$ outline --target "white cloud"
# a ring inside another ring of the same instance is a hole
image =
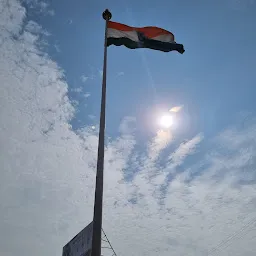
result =
[[[85,93],[84,96],[86,98],[90,97],[91,94],[89,93]]]
[[[85,75],[83,74],[80,78],[83,83],[87,82],[89,80],[87,79],[93,80],[98,77],[102,78],[103,74],[103,70],[101,69],[95,68],[94,66],[88,65],[89,70],[90,68],[90,73],[89,75]]]
[[[97,147],[98,127],[86,127],[77,134],[73,132],[69,123],[75,111],[67,95],[68,89],[61,68],[39,49],[40,41],[35,32],[24,31],[20,34],[21,29],[24,25],[25,9],[21,7],[18,1],[0,0],[0,110],[0,162],[1,168],[0,191],[0,254],[6,256],[19,255],[54,255],[61,254],[62,246],[88,223],[92,220]],[[156,151],[154,157],[149,157],[151,151],[152,143],[142,151],[137,149],[142,146],[136,139],[134,118],[130,117],[124,119],[120,127],[120,135],[117,139],[110,138],[106,146],[104,201],[104,227],[118,255],[175,255],[212,255],[246,255],[251,256],[255,254],[256,182],[255,172],[256,146],[256,120],[241,127],[228,128],[211,142],[204,140],[205,152],[200,151],[201,133],[181,145],[162,146]],[[125,175],[131,168],[133,172],[132,182],[127,180]],[[170,157],[163,157],[169,161],[161,160],[162,152]],[[187,160],[193,158],[193,164]],[[195,148],[198,153],[195,157]]]
[[[123,76],[124,74],[124,72],[120,71],[122,72],[118,72],[117,75],[118,76]]]
[[[119,128],[119,132],[122,134],[129,134],[133,133],[136,129],[136,120],[135,118],[131,116],[128,116],[124,118],[121,123]]]
[[[95,119],[96,117],[95,116],[90,114],[90,115],[87,116],[91,119]]]
[[[89,77],[84,75],[81,76],[81,80],[84,84],[88,79]]]
[[[60,53],[61,51],[60,46],[58,44],[54,44],[54,47],[57,53]]]
[[[45,1],[41,0],[22,0],[22,2],[27,4],[29,8],[33,9],[38,12],[44,14],[48,15],[53,16],[55,15],[55,11],[49,8],[49,4]]]
[[[48,14],[51,16],[54,16],[55,15],[55,11],[51,9],[52,10],[48,10]]]
[[[197,145],[202,141],[203,137],[203,135],[202,134],[198,134],[193,138],[181,144],[180,145],[175,152],[174,152],[170,155],[168,159],[171,163],[175,163],[175,166],[177,166],[181,164],[188,155],[193,154]]]
[[[50,36],[50,33],[45,30],[43,30],[41,26],[35,22],[33,21],[28,21],[28,22],[25,28],[26,28],[27,31],[33,34],[42,34],[46,36]]]
[[[72,88],[71,91],[77,93],[81,93],[83,89],[81,88],[83,87],[75,87],[77,88]]]
[[[256,1],[254,0],[228,0],[227,2],[229,6],[230,7],[235,10],[245,10],[252,7],[254,4],[255,6]]]
[[[162,186],[155,186],[155,181],[164,183],[165,179],[161,179],[162,173],[168,170],[169,166],[155,168],[159,170],[155,179],[150,180],[147,174],[150,171],[145,163],[140,164],[133,184],[134,196],[137,200],[137,204],[125,208],[125,199],[122,200],[125,213],[120,210],[120,214],[113,213],[118,209],[112,211],[113,216],[112,223],[116,223],[121,217],[124,233],[116,231],[116,236],[128,243],[126,248],[132,255],[139,251],[141,255],[160,253],[169,256],[171,251],[173,255],[207,255],[208,251],[215,252],[215,247],[217,253],[212,255],[225,255],[229,254],[238,255],[254,255],[256,249],[253,240],[255,233],[253,226],[256,221],[255,209],[256,205],[255,195],[256,189],[255,183],[256,177],[251,177],[246,186],[240,184],[243,178],[232,174],[236,165],[241,173],[242,169],[251,165],[249,157],[245,159],[241,151],[235,156],[219,156],[215,158],[217,151],[213,154],[206,154],[198,164],[186,169],[183,173],[176,172],[174,177],[169,182],[166,195],[157,190]],[[171,160],[176,162],[176,166],[181,164],[181,161],[185,161],[184,157],[193,153],[195,147],[201,140],[203,136],[199,135],[184,145],[180,145],[172,156]],[[252,134],[245,136],[249,130],[255,130],[255,123],[252,128],[243,130],[243,134],[237,132],[232,139],[239,141],[244,141],[232,149],[239,149],[243,145],[243,149],[251,142]],[[249,154],[253,159],[256,151],[256,143],[253,141],[253,149]],[[155,198],[163,195],[161,208],[157,203]],[[216,178],[226,172],[223,179]],[[253,173],[253,168],[247,171]],[[109,226],[114,227],[109,222]],[[122,250],[120,245],[119,250]]]
[[[69,122],[74,110],[67,96],[67,85],[63,79],[63,74],[57,65],[38,49],[37,36],[28,31],[19,34],[25,15],[25,9],[16,1],[5,1],[1,0],[0,5],[1,12],[0,21],[1,25],[0,32],[0,77],[1,81],[0,94],[1,113],[0,118],[1,125],[0,130],[0,161],[1,165],[0,196],[1,203],[0,210],[0,216],[2,220],[0,226],[1,239],[0,244],[0,254],[5,256],[17,254],[32,255],[37,251],[37,255],[51,255],[60,253],[61,247],[68,237],[73,235],[83,225],[91,220],[92,211],[88,211],[92,205],[93,176],[89,172],[90,156],[90,149],[85,153],[85,144],[79,138],[70,128]],[[85,208],[78,209],[84,199],[87,203],[87,217],[79,217],[71,226],[69,222],[73,215],[81,215]],[[78,183],[88,183],[91,180],[85,187]],[[59,235],[64,232],[65,237]],[[51,239],[46,238],[50,235]]]
[[[150,143],[148,150],[149,151],[148,154],[149,159],[151,159],[154,163],[154,161],[159,155],[162,150],[165,149],[172,140],[173,136],[171,130],[159,130],[158,132],[157,130],[157,135],[153,139],[152,143]]]
[[[77,107],[79,105],[79,101],[75,100],[72,100],[71,102],[74,107]]]

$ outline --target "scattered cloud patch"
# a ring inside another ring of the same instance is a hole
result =
[[[131,116],[128,116],[124,118],[121,123],[119,127],[119,132],[122,134],[132,134],[136,129],[136,118]]]
[[[84,75],[81,76],[81,80],[84,84],[89,78],[89,77]]]
[[[193,138],[192,139],[182,143],[180,145],[175,152],[174,152],[169,156],[168,160],[174,164],[176,166],[177,166],[183,163],[184,159],[189,155],[190,155],[194,153],[197,146],[203,139],[203,135],[202,134],[198,134]]]
[[[157,131],[157,135],[155,137],[152,141],[153,142],[149,145],[148,152],[148,157],[154,161],[159,155],[162,150],[165,149],[172,140],[173,136],[171,130],[169,129],[165,130],[161,130]]]
[[[251,7],[255,6],[256,2],[255,0],[228,0],[228,3],[231,8],[238,11],[240,10],[244,10],[249,8],[253,8]]]
[[[74,107],[77,107],[79,105],[79,101],[75,100],[72,100],[71,102]]]
[[[43,29],[42,28],[40,25],[33,21],[28,21],[28,22],[25,27],[26,31],[27,31],[33,34],[37,34],[37,35],[41,34],[45,36],[50,36],[50,33]]]
[[[118,78],[119,76],[123,76],[124,74],[124,72],[118,72],[117,74]]]
[[[55,11],[52,9],[50,7],[49,3],[45,2],[47,1],[37,0],[22,0],[21,2],[25,3],[26,4],[28,8],[32,9],[37,12],[39,12],[41,14],[53,16],[55,15]]]
[[[84,90],[83,89],[82,87],[78,87],[76,88],[72,88],[71,91],[76,93],[80,93]]]
[[[61,51],[60,46],[58,44],[54,44],[54,47],[57,53],[60,53]]]
[[[90,70],[90,74],[86,75],[82,75],[81,78],[82,82],[85,82],[83,83],[87,82],[88,79],[93,80],[98,77],[102,78],[103,74],[103,70],[101,69],[96,68],[90,65],[88,67]]]
[[[94,115],[89,115],[87,116],[91,119],[95,119],[97,117]]]
[[[91,94],[90,93],[86,93],[82,96],[84,96],[84,98],[86,98],[90,97]]]
[[[179,106],[176,106],[171,108],[169,111],[172,112],[176,113],[181,111],[183,109],[183,105]]]

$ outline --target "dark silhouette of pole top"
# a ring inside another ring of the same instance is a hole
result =
[[[111,12],[107,9],[102,13],[102,16],[104,20],[108,20],[109,21],[112,17],[112,16]]]

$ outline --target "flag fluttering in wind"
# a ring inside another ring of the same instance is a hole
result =
[[[107,46],[114,45],[119,46],[123,45],[131,49],[142,48],[147,48],[162,51],[164,52],[177,51],[182,54],[184,53],[184,46],[175,42],[174,35],[170,32],[161,28],[155,27],[143,27],[139,28],[135,27],[131,27],[120,23],[109,21],[107,29]]]

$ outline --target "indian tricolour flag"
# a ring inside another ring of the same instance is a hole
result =
[[[117,22],[108,21],[107,34],[107,46],[114,45],[119,46],[123,45],[131,49],[142,48],[147,48],[161,51],[166,52],[173,51],[177,51],[182,54],[185,52],[183,45],[175,42],[174,35],[170,32],[161,28],[155,27],[143,27],[139,28],[135,27],[131,27]]]

